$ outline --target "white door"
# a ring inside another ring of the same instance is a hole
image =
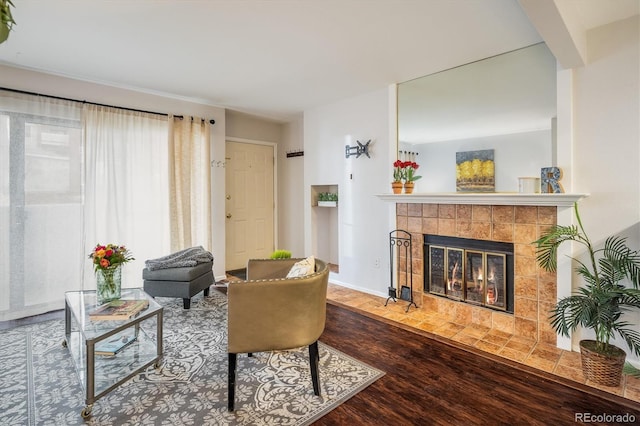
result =
[[[249,258],[268,258],[274,249],[274,150],[273,146],[227,141],[226,146],[226,175],[226,260],[225,271],[245,268]]]

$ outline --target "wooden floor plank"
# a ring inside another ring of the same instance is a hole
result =
[[[575,425],[576,413],[621,415],[628,414],[635,416],[635,423],[640,423],[640,404],[623,398],[578,384],[570,386],[559,378],[539,372],[529,371],[527,367],[496,356],[482,355],[456,346],[338,306],[328,304],[326,329],[319,340],[376,368],[385,371],[386,375],[317,421],[315,425],[459,425]]]

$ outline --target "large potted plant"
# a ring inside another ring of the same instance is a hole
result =
[[[584,280],[583,285],[572,294],[559,300],[551,312],[550,318],[553,328],[562,335],[567,336],[579,326],[592,330],[595,334],[595,340],[585,339],[580,341],[580,345],[583,371],[586,379],[605,386],[618,386],[622,375],[626,354],[624,350],[610,343],[616,333],[621,336],[635,355],[640,355],[640,333],[636,331],[637,325],[629,323],[623,316],[624,312],[640,307],[640,256],[638,251],[631,250],[627,245],[625,238],[617,236],[608,237],[601,248],[594,247],[583,226],[576,203],[574,207],[577,225],[564,226],[558,225],[551,227],[536,242],[538,264],[547,271],[556,271],[558,249],[564,242],[571,241],[581,244],[585,248],[588,259],[584,262],[572,257],[577,264],[575,271]],[[622,281],[630,282],[631,287],[623,286]]]

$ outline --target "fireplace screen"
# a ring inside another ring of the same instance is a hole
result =
[[[430,292],[438,294],[446,295],[445,289],[446,273],[445,275],[446,266],[445,257],[446,247],[431,246],[429,252],[429,261],[430,269],[429,280]]]
[[[428,262],[425,262],[426,290],[431,293],[466,302],[496,309],[512,312],[513,307],[513,252],[502,252],[498,249],[512,250],[512,246],[501,243],[436,236],[437,243],[446,238],[456,240],[444,245],[428,243],[425,237],[425,253],[428,253]],[[471,241],[467,248],[451,246],[460,245],[465,241]],[[493,251],[479,249],[492,247]]]
[[[471,303],[476,303],[490,306],[495,308],[502,309],[506,309],[506,256],[502,254],[484,252],[466,251],[466,262],[465,285],[466,296],[465,299]]]

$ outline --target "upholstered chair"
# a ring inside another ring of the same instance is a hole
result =
[[[247,261],[247,281],[231,281],[228,287],[228,411],[234,411],[237,355],[243,353],[250,354],[260,352],[287,350],[308,346],[314,395],[320,396],[318,340],[325,327],[326,309],[326,298],[329,270],[325,262],[315,259],[315,271],[309,275],[293,278],[285,278],[294,264],[302,259],[261,259]]]

